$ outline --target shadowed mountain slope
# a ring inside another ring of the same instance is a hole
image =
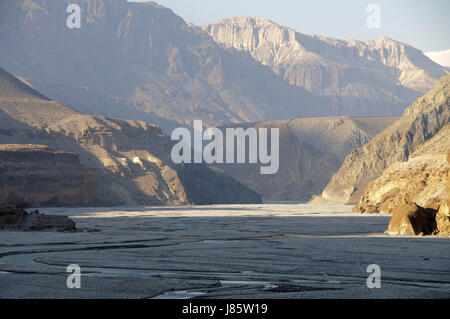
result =
[[[219,168],[255,191],[262,196],[264,200],[279,201],[308,201],[312,195],[322,191],[349,153],[367,143],[379,132],[393,123],[397,118],[393,117],[359,118],[339,117],[332,117],[328,118],[317,118],[297,119],[282,121],[271,121],[248,125],[257,128],[263,127],[280,129],[280,158],[279,171],[273,175],[260,175],[260,164],[254,164],[218,165]]]
[[[162,133],[159,127],[143,121],[122,120],[84,114],[60,103],[46,99],[40,94],[0,68],[0,144],[37,144],[50,146],[53,150],[69,152],[77,154],[83,166],[94,170],[99,177],[95,195],[91,202],[83,205],[177,204],[237,203],[253,203],[261,201],[256,194],[229,177],[218,174],[203,166],[182,165],[172,166],[170,155],[172,144],[169,138]],[[231,189],[228,193],[223,193],[222,188]],[[38,184],[39,176],[32,182]],[[30,169],[30,174],[37,173]],[[207,194],[201,196],[197,192]]]

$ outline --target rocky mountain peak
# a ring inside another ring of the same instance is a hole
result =
[[[433,62],[420,51],[410,46],[386,37],[370,41],[342,40],[313,35],[302,34],[292,29],[261,18],[230,18],[203,26],[203,30],[209,33],[217,43],[225,47],[249,52],[255,60],[270,67],[277,73],[282,75],[287,82],[304,88],[313,92],[329,96],[366,98],[372,101],[376,98],[390,100],[391,106],[403,100],[404,108],[416,98],[430,89],[440,77],[447,73],[447,69]]]

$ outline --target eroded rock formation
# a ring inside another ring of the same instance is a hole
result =
[[[450,177],[448,174],[446,180],[443,181],[444,187],[444,198],[441,200],[434,198],[434,197],[425,204],[424,208],[404,198],[398,198],[389,201],[394,201],[396,205],[391,209],[392,217],[386,233],[390,235],[410,236],[419,235],[436,235],[442,237],[450,237],[450,193],[449,189],[450,183]],[[447,155],[447,161],[450,165],[450,150]],[[386,204],[382,200],[381,205]]]
[[[447,73],[446,68],[434,63],[419,50],[400,42],[385,37],[375,41],[340,40],[314,35],[306,35],[263,18],[250,17],[229,18],[203,26],[216,42],[227,48],[231,48],[250,53],[254,59],[269,67],[289,83],[306,89],[317,94],[334,98],[334,111],[361,116],[374,115],[398,115],[419,96],[430,90],[440,77]]]
[[[97,177],[96,171],[80,165],[78,156],[72,153],[56,152],[46,146],[40,145],[22,145],[0,144],[0,205],[14,205],[19,204],[29,206],[71,206],[76,205],[80,206],[92,204],[96,193]]]
[[[444,237],[450,237],[450,177],[448,177],[447,182],[445,187],[446,197],[441,201],[440,205],[439,210],[436,216],[437,230],[437,235]],[[450,149],[447,155],[448,164],[450,165]]]
[[[392,125],[377,135],[367,144],[348,155],[341,167],[328,184],[322,193],[319,199],[322,202],[345,204],[356,204],[369,183],[378,178],[388,168],[393,164],[398,162],[408,168],[407,161],[423,144],[434,137],[444,126],[450,122],[450,75],[445,75],[435,87],[406,110],[403,116]],[[442,134],[442,143],[448,143],[448,135]],[[385,192],[376,190],[380,197]],[[421,154],[423,159],[427,156],[426,152]],[[389,186],[386,192],[395,189]],[[411,161],[420,164],[420,160]],[[444,164],[442,156],[440,164]],[[445,152],[446,148],[439,150]],[[313,203],[319,200],[315,199]]]
[[[50,231],[71,232],[76,231],[76,223],[69,217],[62,215],[47,215],[39,213],[39,211],[35,210],[30,213],[20,207],[15,208],[9,207],[0,207],[0,230],[39,231]]]
[[[226,182],[230,190],[226,195],[223,190],[225,179],[208,168],[203,167],[201,178],[198,174],[187,174],[194,169],[188,165],[174,165],[170,157],[172,142],[168,136],[164,135],[158,126],[142,121],[121,120],[83,114],[57,102],[49,100],[4,70],[0,69],[0,144],[38,144],[47,145],[58,151],[77,153],[82,165],[94,170],[98,177],[98,185],[96,191],[91,189],[84,190],[94,196],[88,205],[186,204],[231,203],[257,203],[261,201],[258,195],[228,176]],[[34,176],[32,187],[39,188],[39,174],[33,175],[35,169],[21,172],[24,180],[29,176]],[[66,183],[71,183],[70,175],[65,174]],[[206,192],[208,196],[193,196],[198,193]],[[72,179],[76,181],[78,176],[75,171]],[[59,155],[71,159],[75,159],[68,155]],[[189,177],[180,179],[180,174]],[[40,192],[45,192],[44,188],[36,190]]]
[[[433,210],[424,208],[412,203],[404,202],[394,210],[386,234],[403,236],[430,235],[436,230],[436,212]]]
[[[442,199],[446,198],[445,184],[450,175],[450,168],[446,159],[446,150],[450,149],[450,124],[444,127],[431,139],[422,145],[409,157],[408,161],[395,163],[385,170],[380,177],[370,183],[364,192],[355,208],[355,212],[390,214],[401,204],[405,202],[413,202],[423,207],[432,208],[437,210]]]

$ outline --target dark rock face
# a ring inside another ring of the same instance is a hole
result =
[[[185,190],[189,200],[198,205],[213,204],[253,204],[262,203],[262,199],[258,194],[237,181],[232,177],[217,171],[212,170],[203,165],[191,164],[181,166],[177,168],[178,176],[183,184],[190,185]]]
[[[62,232],[71,231],[76,231],[76,225],[74,221],[67,216],[53,215],[48,215],[40,214],[39,211],[34,211],[30,213],[21,208],[4,207],[0,207],[0,230],[5,229],[27,231],[58,231]]]
[[[58,231],[62,232],[67,231],[76,231],[76,225],[73,220],[66,216],[60,216],[37,214],[28,214],[24,216],[22,221],[18,227],[20,230],[27,231]]]
[[[24,214],[24,210],[22,209],[18,209],[10,207],[0,207],[0,230],[2,229],[15,228],[18,226],[22,219]]]
[[[0,192],[0,205],[4,205],[47,206],[79,206],[88,205],[93,202],[96,192],[97,176],[94,170],[81,166],[77,155],[63,152],[56,152],[46,146],[38,145],[32,145],[0,144],[0,182],[2,186]]]
[[[404,236],[427,235],[431,235],[436,229],[436,212],[433,210],[424,208],[412,203],[403,203],[394,211],[388,228],[386,233],[390,235]]]

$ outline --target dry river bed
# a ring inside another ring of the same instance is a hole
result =
[[[388,237],[382,234],[389,223],[389,216],[368,216],[351,213],[351,206],[315,206],[299,204],[263,204],[259,205],[228,205],[181,207],[64,208],[41,209],[42,213],[68,215],[76,221],[79,230],[96,229],[101,231],[68,233],[0,231],[0,298],[450,298],[450,239],[426,237]],[[81,289],[69,289],[66,284],[68,274],[66,270],[69,264],[78,264],[81,270]],[[369,289],[367,285],[367,267],[372,264],[379,265],[381,270],[381,288]]]

